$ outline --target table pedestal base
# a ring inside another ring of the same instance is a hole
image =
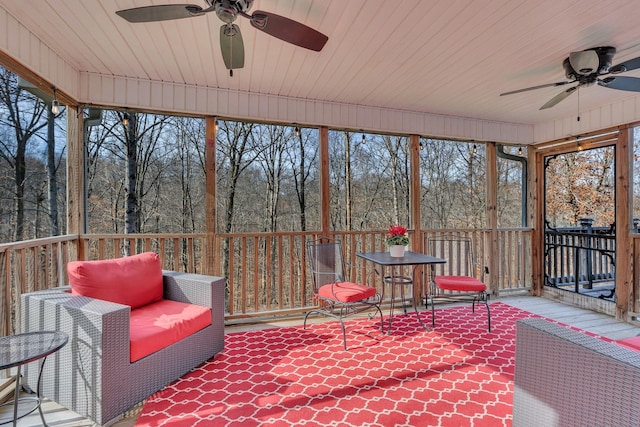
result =
[[[410,276],[392,275],[390,276],[385,276],[383,280],[385,284],[391,285],[391,297],[390,306],[389,323],[387,331],[387,335],[391,334],[392,326],[392,322],[395,306],[395,290],[396,286],[400,288],[400,296],[405,316],[407,315],[405,300],[405,294],[404,290],[405,286],[413,286],[413,280]],[[418,320],[424,329],[428,329],[423,322],[418,311],[417,306],[415,302],[415,298],[412,297],[412,304]]]

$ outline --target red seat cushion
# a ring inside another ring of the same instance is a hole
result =
[[[131,311],[130,326],[130,361],[133,362],[176,342],[210,325],[212,321],[210,308],[186,303],[163,299]]]
[[[617,340],[616,343],[620,345],[636,351],[640,351],[640,336],[634,336],[636,337],[626,338],[628,339]]]
[[[158,255],[152,252],[147,252],[141,254],[115,259],[92,261],[73,261],[68,263],[67,270],[73,294],[85,296],[130,306],[134,309],[161,299],[163,295],[163,284],[162,271]]]
[[[318,291],[318,295],[323,298],[328,299],[335,300],[346,303],[360,301],[372,297],[376,295],[376,289],[374,288],[351,282],[339,282],[323,285]]]
[[[466,276],[436,276],[434,279],[435,284],[440,288],[445,290],[460,291],[475,291],[480,292],[486,290],[486,284],[472,277]]]

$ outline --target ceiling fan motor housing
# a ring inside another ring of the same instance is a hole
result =
[[[211,7],[215,7],[215,12],[220,20],[228,24],[233,23],[236,19],[239,12],[243,12],[246,13],[251,7],[253,3],[253,0],[206,0]]]
[[[608,47],[598,47],[594,49],[598,55],[600,63],[599,65],[598,74],[603,74],[608,72],[612,65],[613,58],[616,53],[616,47],[606,46]]]

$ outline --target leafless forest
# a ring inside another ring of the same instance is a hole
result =
[[[88,233],[181,233],[204,232],[205,223],[205,138],[204,119],[107,110],[89,110],[86,125]],[[319,132],[316,128],[219,120],[216,144],[217,232],[257,232],[319,230]],[[12,242],[66,233],[65,109],[55,116],[47,104],[19,85],[15,74],[0,69],[0,242]],[[409,137],[403,136],[329,130],[331,226],[336,230],[383,230],[393,223],[409,225]],[[486,228],[486,184],[485,145],[479,142],[461,142],[422,138],[420,156],[421,199],[423,228]],[[606,147],[594,150],[578,151],[546,160],[546,217],[555,227],[573,225],[581,217],[593,217],[599,226],[613,222],[614,148]],[[526,158],[526,147],[498,147],[498,194],[499,228],[522,227],[522,158]],[[636,181],[634,195],[640,191]]]

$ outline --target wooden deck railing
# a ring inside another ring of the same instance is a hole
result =
[[[196,273],[204,272],[203,264],[205,257],[205,234],[150,234],[136,234],[118,235],[106,234],[102,235],[94,234],[83,235],[78,238],[85,259],[90,260],[117,258],[128,255],[151,251],[159,254],[160,261],[163,269],[177,271]]]
[[[495,271],[489,270],[488,280],[492,286],[492,291],[500,292],[500,291],[528,289],[532,286],[531,246],[531,233],[529,229],[516,228],[512,229],[498,229],[497,246],[494,250],[494,254],[490,254],[490,246],[491,232],[487,229],[462,230],[458,229],[448,229],[428,230],[423,233],[423,239],[438,233],[447,233],[459,237],[470,238],[473,244],[474,256],[477,262],[484,266],[494,265]],[[447,264],[436,267],[436,274],[444,274]],[[455,274],[453,271],[447,274]]]
[[[0,279],[0,303],[3,311],[0,317],[0,336],[15,333],[19,322],[19,298],[22,293],[61,286],[67,283],[66,264],[80,255],[85,259],[103,259],[120,257],[126,254],[153,251],[159,254],[164,269],[197,273],[205,271],[203,263],[206,258],[205,234],[138,234],[134,235],[72,235],[0,245],[0,259],[4,271]],[[226,320],[230,321],[243,318],[285,316],[305,311],[314,304],[304,247],[305,242],[319,237],[319,232],[281,232],[277,233],[247,233],[219,234],[215,236],[216,265],[211,270],[227,278]],[[524,229],[498,231],[497,271],[491,273],[491,280],[496,290],[523,289],[531,287],[530,232]],[[342,240],[346,261],[361,268],[365,263],[356,256],[357,252],[387,250],[384,241],[385,231],[336,232],[333,236]],[[478,259],[486,263],[490,255],[488,251],[490,234],[488,230],[446,230],[472,237]],[[364,280],[364,269],[355,269],[351,280],[358,281]],[[423,232],[423,237],[436,230]],[[421,238],[412,234],[411,239]]]
[[[56,287],[64,284],[66,280],[66,263],[71,259],[75,259],[78,238],[77,234],[57,237],[31,240],[0,245],[0,262],[2,266],[2,274],[0,278],[0,335],[5,336],[16,332],[20,306],[19,302],[21,294],[28,292]]]

